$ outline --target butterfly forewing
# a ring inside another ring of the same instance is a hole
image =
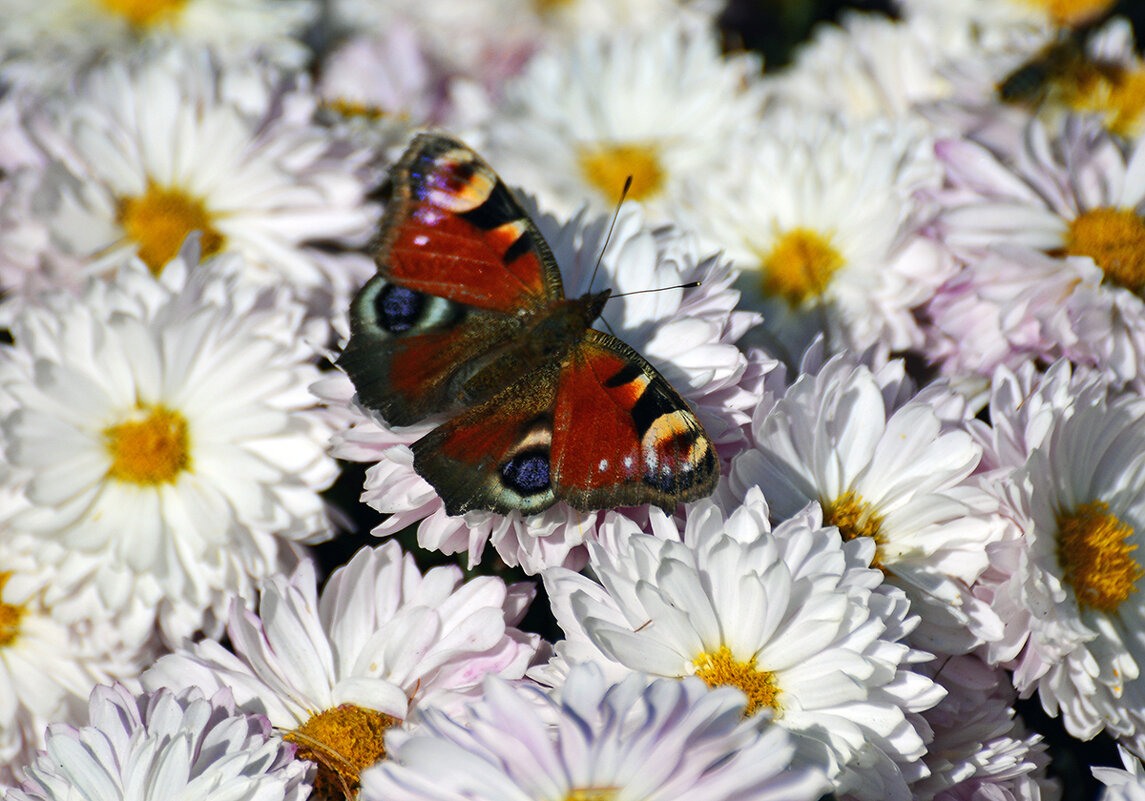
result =
[[[510,190],[478,155],[461,143],[435,134],[418,136],[395,169],[393,208],[384,221],[376,254],[379,272],[407,288],[479,308],[512,313],[530,310],[563,297],[560,275],[546,242]]]

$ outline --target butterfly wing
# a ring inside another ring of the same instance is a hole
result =
[[[363,287],[351,304],[351,338],[338,362],[353,380],[362,404],[381,413],[391,425],[404,425],[485,399],[465,394],[468,380],[522,332],[527,319],[563,297],[559,271],[545,241],[514,195],[481,158],[459,141],[434,134],[418,135],[392,173],[393,193],[374,249],[379,272]]]
[[[415,469],[436,488],[450,514],[460,514],[474,508],[506,514],[515,509],[531,515],[561,500],[582,511],[651,502],[671,512],[677,503],[709,495],[718,481],[719,467],[714,448],[688,405],[644,358],[616,338],[591,329],[570,349],[567,359],[525,376],[503,393],[443,424],[414,444]]]
[[[707,496],[714,490],[719,477],[719,463],[713,445],[691,408],[648,361],[614,336],[590,329],[582,343],[572,350],[560,374],[553,413],[552,472],[557,495],[576,509],[586,510],[651,503],[673,512],[677,503]]]
[[[549,455],[553,436],[552,411],[556,396],[560,365],[553,363],[525,376],[491,399],[464,412],[439,426],[413,444],[415,470],[434,486],[444,502],[447,513],[457,515],[473,509],[482,509],[507,514],[516,509],[527,515],[542,511],[558,500],[551,478]]]

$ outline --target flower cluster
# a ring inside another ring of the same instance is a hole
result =
[[[10,801],[457,799],[840,801],[1053,801],[1063,796],[1145,799],[1145,312],[1145,59],[1112,0],[896,0],[894,17],[853,11],[812,30],[784,64],[730,46],[749,28],[744,0],[3,0],[0,60],[0,789]],[[552,259],[569,303],[608,287],[590,333],[520,335],[531,316],[415,291],[388,261],[407,222],[410,242],[460,264],[488,242],[522,287],[526,253]],[[380,350],[414,340],[432,367],[379,352],[379,381],[412,397],[449,396],[424,420],[388,420],[335,364],[363,315],[352,297],[382,267]],[[402,153],[421,132],[448,133],[477,149],[511,189],[450,176],[425,193],[449,203],[408,213],[430,166]],[[520,452],[544,463],[513,477],[553,487],[555,502],[536,513],[446,505],[441,488],[503,486]],[[635,453],[651,463],[691,435],[719,476],[710,496],[679,503],[680,476],[619,470]],[[660,505],[581,504],[562,481],[574,463],[615,484],[659,481]],[[444,426],[480,430],[446,476],[425,470],[426,436]],[[580,436],[578,415],[608,407],[615,441]],[[593,347],[626,365],[593,374]]]

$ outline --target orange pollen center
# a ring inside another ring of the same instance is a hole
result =
[[[1090,256],[1101,269],[1109,282],[1138,293],[1145,287],[1145,221],[1131,209],[1098,208],[1081,213],[1071,224],[1066,239],[1066,252],[1071,255]]]
[[[821,297],[826,291],[835,272],[844,265],[844,259],[831,244],[829,237],[807,228],[794,228],[782,234],[769,252],[761,260],[764,271],[763,278],[763,289],[768,294],[784,298],[792,306],[800,305],[809,299]]]
[[[1110,513],[1107,504],[1099,500],[1080,505],[1074,513],[1058,516],[1057,557],[1064,574],[1064,580],[1072,587],[1080,606],[1111,614],[1137,590],[1136,584],[1145,573],[1145,569],[1131,556],[1138,546],[1127,543],[1134,533],[1132,528]]]
[[[1053,24],[1063,27],[1075,27],[1081,24],[1097,19],[1114,5],[1117,0],[1019,0],[1025,5],[1044,12]]]
[[[220,251],[224,244],[224,237],[212,226],[212,218],[202,201],[189,196],[179,189],[161,187],[151,184],[142,196],[119,199],[116,219],[130,240],[136,243],[139,255],[154,275],[159,275],[166,264],[176,256],[188,234],[196,230],[201,231],[201,258],[206,258]]]
[[[136,411],[133,419],[107,427],[103,432],[105,443],[112,461],[107,476],[120,481],[141,485],[156,485],[174,482],[179,473],[190,468],[190,447],[186,420],[178,413],[161,406],[140,406]]]
[[[737,661],[727,646],[721,646],[713,653],[703,652],[693,660],[696,674],[706,682],[709,687],[732,686],[740,689],[748,696],[748,703],[744,713],[745,717],[751,716],[764,706],[780,711],[775,675],[769,671],[757,670],[754,656],[747,662]]]
[[[832,502],[823,504],[824,512],[824,525],[835,525],[845,542],[861,537],[868,537],[876,543],[876,553],[871,566],[882,570],[881,549],[886,540],[881,531],[882,519],[869,504],[852,491],[848,491]]]
[[[355,798],[360,784],[360,772],[386,757],[383,741],[386,730],[401,722],[397,719],[377,711],[346,704],[316,714],[297,729],[284,735],[284,739],[297,745],[297,757],[315,762],[319,767],[313,786],[317,799]]]
[[[103,8],[108,12],[126,19],[133,27],[144,28],[171,20],[182,8],[187,0],[98,0]]]
[[[0,647],[6,647],[11,645],[18,639],[20,632],[20,621],[28,611],[22,606],[16,606],[0,602]],[[2,572],[0,576],[0,594],[12,574],[11,572]]]
[[[636,200],[645,200],[656,195],[663,187],[666,178],[655,144],[601,144],[590,146],[581,146],[578,156],[579,163],[586,181],[608,198],[615,199],[619,196],[627,178],[631,175],[632,181],[627,197]]]
[[[1145,69],[1124,67],[1120,65],[1081,60],[1058,84],[1064,102],[1075,111],[1102,115],[1105,127],[1115,135],[1132,138],[1141,133],[1145,121]]]

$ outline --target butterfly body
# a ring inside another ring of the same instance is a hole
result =
[[[616,338],[592,328],[609,297],[609,290],[566,299],[559,271],[546,242],[509,189],[471,149],[448,137],[424,133],[415,140],[391,174],[394,192],[374,248],[379,271],[362,289],[351,304],[351,338],[338,362],[354,381],[360,403],[395,425],[410,425],[437,414],[449,418],[412,445],[415,470],[439,492],[450,515],[475,509],[532,514],[562,500],[581,511],[650,502],[672,510],[678,502],[710,494],[718,478],[718,464],[710,441],[687,404],[643,357]]]

